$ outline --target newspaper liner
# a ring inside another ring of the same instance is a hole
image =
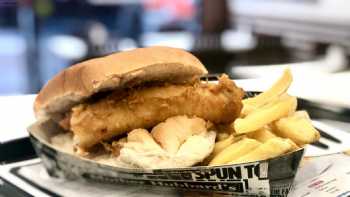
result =
[[[81,179],[114,184],[118,183],[131,184],[159,187],[185,191],[197,191],[213,193],[230,194],[267,196],[271,195],[286,196],[290,190],[300,162],[304,152],[304,148],[291,153],[267,160],[233,165],[213,166],[215,167],[202,166],[186,168],[166,169],[130,169],[110,166],[91,160],[67,153],[54,147],[50,143],[50,139],[54,136],[63,131],[57,124],[50,120],[42,120],[34,124],[28,128],[31,140],[36,152],[41,158],[46,169],[51,176],[69,179]]]

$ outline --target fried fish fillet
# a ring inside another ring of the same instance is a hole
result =
[[[229,123],[235,120],[239,115],[242,108],[242,103],[243,91],[234,84],[227,76],[223,75],[219,80],[219,84],[211,84],[198,82],[194,84],[170,85],[155,86],[138,89],[134,89],[128,92],[126,96],[115,93],[94,103],[85,103],[72,108],[72,112],[70,122],[70,127],[74,134],[74,142],[79,148],[86,149],[100,142],[122,134],[137,128],[150,128],[172,116],[181,115],[196,116],[215,123]]]

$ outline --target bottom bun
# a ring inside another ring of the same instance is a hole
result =
[[[99,163],[117,167],[130,168],[155,169],[168,168],[173,168],[190,167],[201,162],[210,155],[214,148],[215,144],[216,132],[206,130],[211,125],[204,120],[198,117],[174,116],[159,124],[153,128],[151,132],[144,129],[135,129],[128,134],[127,138],[123,138],[118,141],[115,141],[111,144],[103,143],[104,151],[97,153],[92,152],[84,154],[79,154],[79,151],[74,151],[73,136],[72,132],[66,133],[61,133],[51,138],[51,144],[58,149],[68,153],[72,153],[95,161]]]

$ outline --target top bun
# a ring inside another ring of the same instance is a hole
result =
[[[37,118],[56,115],[69,110],[73,106],[83,101],[92,95],[100,91],[116,89],[128,87],[138,84],[154,81],[169,82],[181,82],[188,81],[194,78],[207,73],[207,70],[199,60],[191,54],[183,50],[169,47],[150,47],[148,48],[141,48],[129,51],[116,53],[103,57],[93,59],[76,64],[60,72],[43,87],[37,96],[34,103],[34,111]]]

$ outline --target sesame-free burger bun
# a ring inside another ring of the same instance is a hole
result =
[[[128,87],[138,84],[155,81],[175,83],[188,81],[199,76],[207,73],[207,70],[199,60],[191,54],[181,49],[166,47],[150,47],[148,48],[141,48],[123,52],[116,53],[103,57],[93,59],[76,64],[62,71],[52,78],[40,91],[35,100],[34,107],[34,111],[37,118],[57,115],[70,110],[72,106],[82,102],[97,92]]]

